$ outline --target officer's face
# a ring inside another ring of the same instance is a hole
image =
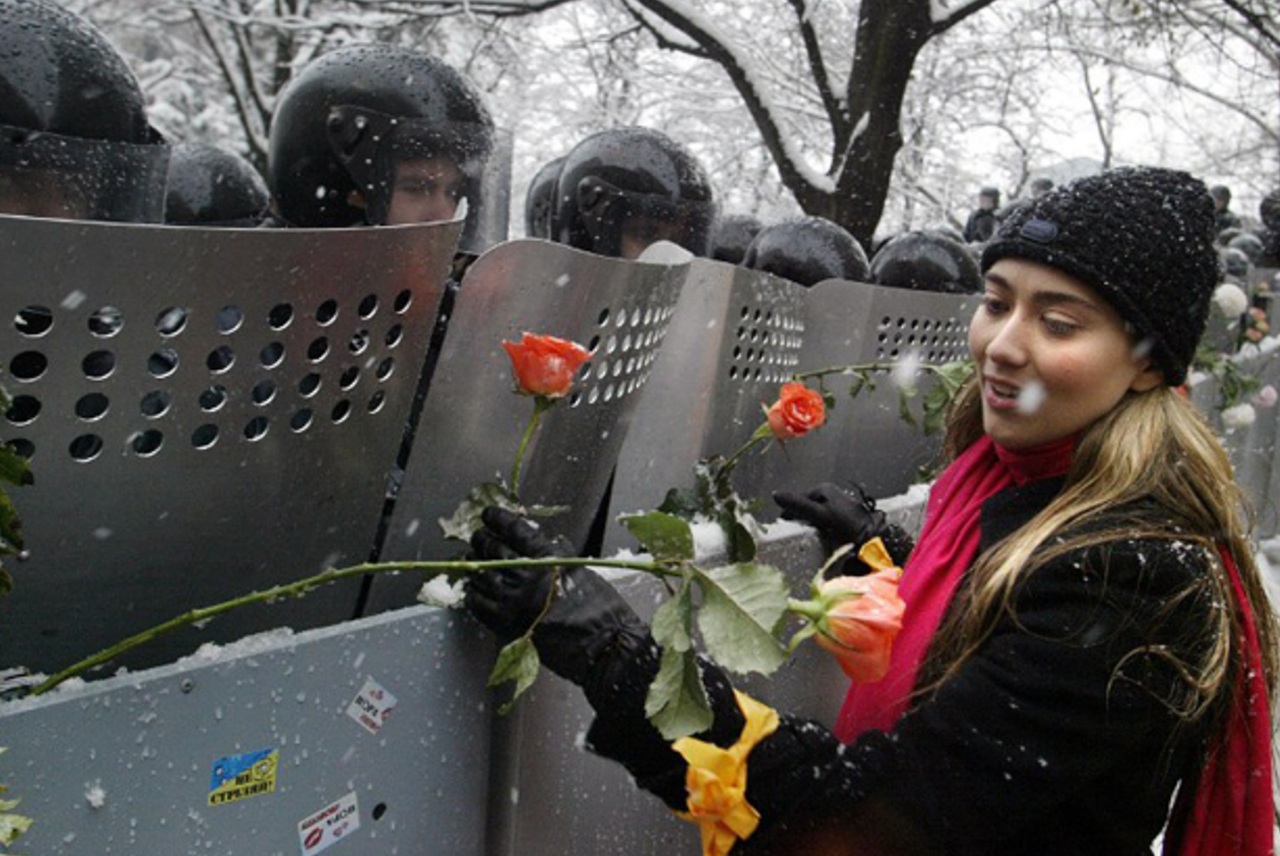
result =
[[[620,250],[620,257],[629,260],[637,259],[650,245],[661,240],[677,242],[681,230],[679,224],[646,216],[636,216],[625,219],[621,227]]]
[[[395,225],[449,220],[453,218],[465,186],[465,176],[448,156],[404,160],[397,163],[392,195],[386,225]]]

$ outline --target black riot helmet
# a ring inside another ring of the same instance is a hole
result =
[[[197,142],[174,144],[169,163],[166,196],[165,223],[181,225],[227,226],[254,226],[262,221],[269,205],[269,194],[264,179],[248,161],[237,153],[218,146]]]
[[[1253,263],[1245,251],[1235,247],[1220,248],[1220,255],[1224,273],[1229,276],[1241,279],[1248,277]]]
[[[116,221],[159,222],[163,216],[164,186],[168,148],[147,120],[142,89],[119,53],[93,24],[48,0],[0,0],[0,213]]]
[[[1256,263],[1264,253],[1264,245],[1262,240],[1255,234],[1248,232],[1242,232],[1229,240],[1227,247],[1242,251],[1247,257],[1251,263]]]
[[[868,262],[865,252],[854,236],[838,224],[821,217],[809,216],[784,221],[762,228],[748,247],[742,262],[745,267],[768,272],[807,287],[828,279],[866,281],[868,273]]]
[[[764,226],[759,219],[750,215],[735,214],[717,217],[712,229],[711,257],[716,260],[737,264],[742,263],[748,247]]]
[[[870,278],[872,283],[892,287],[960,294],[976,293],[982,286],[982,277],[978,262],[971,250],[963,243],[937,231],[924,230],[900,233],[884,244],[871,260]]]
[[[557,182],[564,156],[553,159],[540,167],[528,186],[525,201],[525,228],[527,237],[548,239],[552,238],[552,222]]]
[[[637,127],[624,127],[600,132],[581,141],[570,151],[561,167],[552,226],[555,240],[597,254],[616,257],[634,257],[636,250],[660,240],[669,240],[700,256],[708,255],[710,231],[715,212],[712,189],[704,170],[687,150],[657,130]]]
[[[353,45],[334,50],[310,63],[288,84],[277,102],[270,129],[267,181],[280,216],[291,225],[305,227],[338,227],[386,224],[391,211],[398,167],[410,162],[452,162],[450,192],[456,199],[467,198],[467,216],[464,243],[480,221],[480,191],[484,168],[493,147],[494,125],[478,91],[464,76],[440,60],[420,52],[386,45]]]

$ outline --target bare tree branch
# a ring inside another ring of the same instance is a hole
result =
[[[842,110],[839,98],[832,88],[824,57],[809,12],[806,0],[788,0],[796,15],[798,28],[807,59],[811,77],[817,89],[829,121],[833,127],[838,128],[848,125],[849,119],[847,112]]]

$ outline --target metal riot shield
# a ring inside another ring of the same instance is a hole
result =
[[[599,256],[540,240],[520,240],[498,246],[479,258],[467,271],[458,294],[383,547],[383,559],[452,559],[465,550],[465,545],[445,539],[438,520],[449,517],[474,485],[509,478],[515,454],[532,409],[532,400],[513,395],[511,364],[500,343],[518,340],[524,331],[578,341],[593,354],[581,371],[573,393],[546,414],[526,454],[520,493],[523,502],[568,507],[543,524],[582,549],[607,489],[616,458],[676,307],[688,264],[633,262]],[[380,577],[372,582],[368,608],[374,611],[411,602],[420,581]]]
[[[901,377],[892,372],[873,376],[874,389],[863,388],[854,398],[849,397],[853,377],[829,376],[824,385],[837,398],[824,427],[789,446],[790,464],[773,483],[785,490],[804,490],[821,481],[857,482],[873,497],[895,497],[926,477],[926,471],[936,464],[942,437],[925,435],[921,426],[908,423],[901,414],[902,395],[914,380],[914,394],[906,403],[917,421],[920,401],[935,384],[929,374],[911,370],[912,363],[940,364],[968,358],[967,329],[980,298],[976,295],[960,295],[891,288],[842,280],[819,282],[806,293],[806,333],[800,358],[801,370],[872,363],[893,364],[902,367]]]
[[[782,384],[798,373],[835,366],[914,359],[937,364],[967,356],[967,321],[976,303],[973,297],[893,289],[832,279],[807,289],[769,274],[699,259],[693,265],[672,326],[645,394],[646,400],[621,452],[606,544],[614,549],[635,546],[629,534],[613,520],[619,514],[656,507],[670,487],[692,487],[694,466],[701,457],[732,454],[764,419],[763,408],[776,399]],[[889,375],[880,375],[873,390],[864,389],[854,401],[848,398],[851,378],[831,377],[824,385],[838,397],[824,427],[781,448],[761,448],[739,461],[733,484],[744,499],[761,501],[757,512],[763,520],[777,517],[768,494],[775,490],[805,490],[822,481],[857,481],[878,498],[899,494],[920,478],[920,469],[933,459],[939,440],[902,421],[898,391]],[[928,377],[918,377],[917,401],[931,386]]]
[[[771,275],[722,262],[696,258],[692,265],[666,340],[644,394],[644,400],[622,450],[609,513],[606,546],[615,549],[636,546],[629,534],[615,520],[619,514],[656,508],[670,488],[693,488],[695,465],[700,458],[716,455],[728,456],[741,446],[764,419],[762,407],[775,399],[782,383],[800,368],[799,349],[805,335],[804,288]],[[768,485],[769,461],[758,453],[741,460],[735,471],[735,484],[743,498],[753,497],[755,488]]]
[[[188,610],[368,558],[383,507],[388,473],[396,456],[461,225],[327,230],[207,229],[5,218],[0,220],[0,363],[12,402],[0,429],[30,460],[36,484],[13,490],[31,559],[13,565],[15,591],[0,600],[0,663],[50,672]],[[200,629],[185,629],[151,642],[119,660],[133,667],[165,662],[208,641],[228,641],[271,626],[311,627],[347,618],[355,612],[357,581],[316,590],[302,600],[235,610]]]

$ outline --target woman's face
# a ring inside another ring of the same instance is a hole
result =
[[[986,272],[984,297],[969,328],[969,345],[980,376],[984,429],[995,441],[1009,448],[1026,448],[1048,443],[1078,432],[1111,410],[1130,391],[1146,391],[1163,382],[1160,372],[1142,352],[1116,311],[1090,288],[1072,276],[1045,265],[1011,257],[997,262]]]

